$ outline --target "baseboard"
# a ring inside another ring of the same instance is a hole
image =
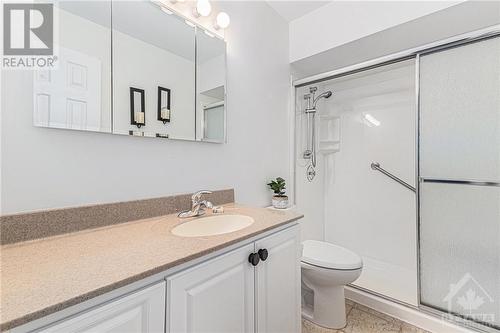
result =
[[[408,323],[412,325],[434,333],[477,333],[477,331],[473,331],[453,324],[438,317],[424,313],[416,309],[384,299],[352,287],[345,287],[345,297],[355,302]]]

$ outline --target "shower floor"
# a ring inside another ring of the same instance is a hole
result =
[[[327,329],[316,325],[309,321],[303,319],[302,324],[302,333],[431,333],[429,332],[389,316],[359,304],[349,301],[346,301],[347,325],[344,329],[338,330]]]

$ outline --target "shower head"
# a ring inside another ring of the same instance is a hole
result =
[[[325,96],[323,97],[328,98],[332,96],[332,91],[328,91],[324,93]]]
[[[322,98],[330,98],[332,95],[332,91],[325,91],[316,97],[313,102],[313,108],[315,108],[318,101]]]

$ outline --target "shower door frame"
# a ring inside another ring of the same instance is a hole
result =
[[[490,327],[485,323],[477,322],[459,314],[443,311],[436,308],[430,305],[423,304],[421,300],[421,282],[420,267],[421,263],[420,248],[420,227],[421,223],[420,216],[420,183],[424,181],[419,176],[420,164],[420,157],[419,155],[420,147],[419,143],[420,133],[420,71],[416,72],[417,92],[417,146],[417,185],[417,233],[417,253],[419,254],[418,263],[418,309],[445,320],[447,319],[455,324],[478,332],[495,333],[500,333],[500,327]],[[484,34],[471,38],[460,40],[456,42],[435,47],[424,50],[416,54],[416,66],[420,68],[420,57],[426,55],[451,49],[458,47],[463,46],[496,38],[500,38],[500,31],[496,30],[489,33]],[[464,183],[471,184],[477,183],[481,185],[489,182],[484,182],[464,181]],[[450,318],[442,318],[445,313]]]
[[[381,298],[422,312],[452,323],[458,326],[479,332],[496,333],[500,332],[499,330],[479,323],[458,315],[439,310],[433,307],[423,304],[421,300],[421,288],[420,223],[420,103],[420,56],[430,54],[493,38],[500,37],[500,25],[496,25],[487,28],[456,36],[420,47],[393,54],[351,66],[296,80],[292,78],[290,112],[289,124],[292,137],[290,152],[290,179],[293,179],[293,199],[295,204],[296,198],[295,179],[296,175],[295,160],[296,134],[295,136],[296,89],[313,84],[346,76],[400,62],[415,59],[415,101],[416,105],[415,134],[415,158],[416,218],[415,225],[416,229],[417,263],[417,307],[412,305],[370,290],[353,285],[351,287]]]

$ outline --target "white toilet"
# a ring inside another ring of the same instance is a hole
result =
[[[346,319],[344,289],[345,285],[353,282],[360,276],[363,264],[360,256],[344,248],[327,242],[312,240],[303,241],[303,255],[301,260],[302,274],[302,292],[303,298],[302,313],[303,317],[321,326],[328,328],[339,329],[345,327],[346,323]]]

